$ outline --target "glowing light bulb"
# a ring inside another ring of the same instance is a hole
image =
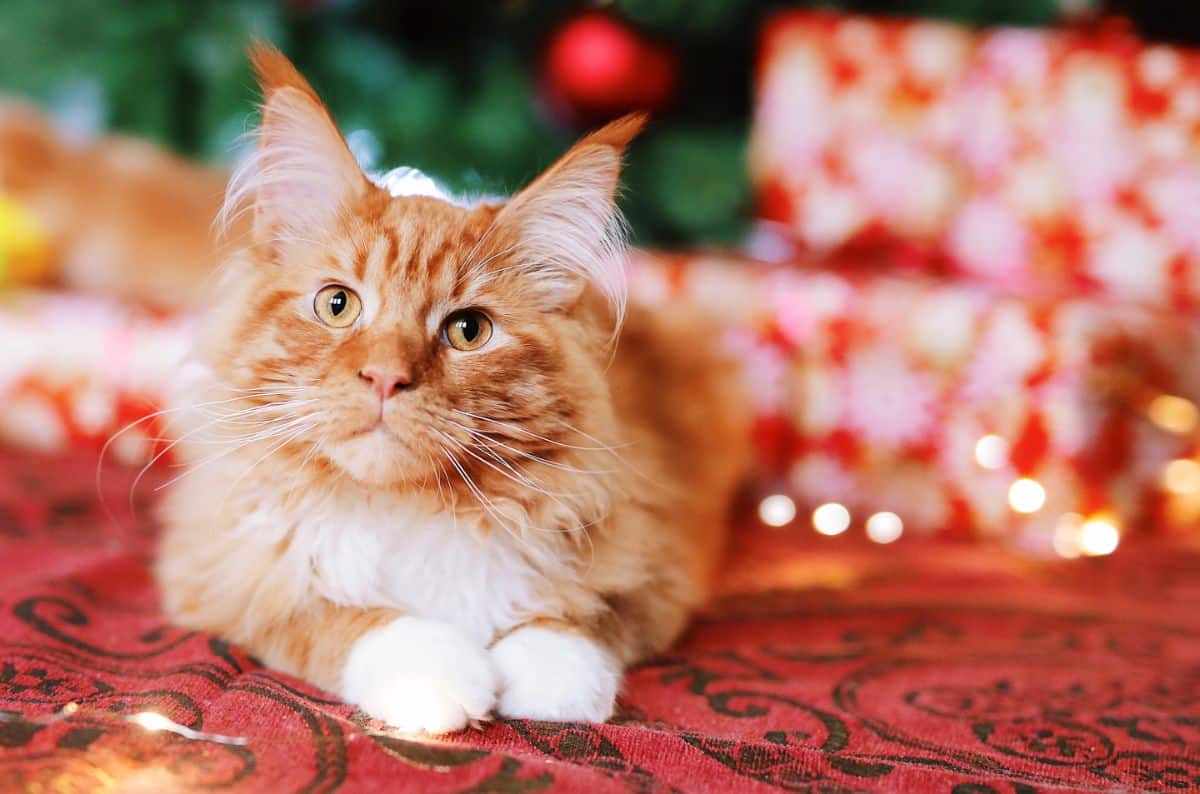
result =
[[[1163,394],[1154,398],[1147,407],[1147,414],[1152,422],[1160,428],[1169,432],[1182,435],[1190,433],[1196,428],[1200,417],[1200,411],[1194,403],[1184,397]]]
[[[1046,492],[1042,485],[1035,480],[1028,478],[1020,478],[1011,484],[1008,494],[1009,506],[1016,512],[1027,514],[1035,513],[1044,506],[1046,499]]]
[[[816,508],[812,515],[812,524],[815,530],[822,535],[833,536],[841,534],[849,528],[851,520],[850,511],[844,506],[837,503],[826,503]]]
[[[1117,549],[1120,539],[1120,532],[1114,524],[1104,518],[1094,518],[1087,521],[1079,528],[1078,539],[1079,551],[1088,556],[1101,556],[1110,554]]]
[[[903,523],[899,516],[891,512],[885,511],[874,514],[868,518],[865,527],[868,538],[877,543],[885,544],[893,542],[903,534]]]
[[[189,728],[159,714],[147,711],[137,713],[128,717],[128,721],[132,722],[149,731],[169,731],[186,739],[213,742],[223,744],[242,746],[246,745],[249,740],[245,737],[228,736],[206,733]]]
[[[157,731],[171,729],[175,727],[176,723],[162,715],[152,712],[139,712],[128,719],[149,731]]]
[[[1008,462],[1009,447],[1006,439],[994,434],[989,434],[980,438],[976,443],[974,450],[976,462],[983,468],[993,470],[1002,468]]]
[[[1170,461],[1164,468],[1162,474],[1162,484],[1165,489],[1176,494],[1188,494],[1200,491],[1200,463],[1192,459],[1181,458]]]
[[[795,503],[791,498],[783,494],[773,494],[761,499],[758,508],[758,515],[761,521],[768,526],[779,527],[785,526],[794,520],[797,510]]]

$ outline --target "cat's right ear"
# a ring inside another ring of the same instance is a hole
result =
[[[264,96],[256,154],[232,176],[226,200],[225,216],[249,203],[253,206],[255,241],[262,242],[311,233],[314,228],[326,228],[335,221],[342,209],[370,189],[370,185],[338,130],[328,110],[307,81],[278,49],[258,42],[248,52]]]
[[[646,114],[634,113],[613,121],[583,138],[536,179],[507,203],[497,216],[496,223],[507,225],[517,233],[516,257],[533,285],[538,285],[552,307],[575,303],[587,283],[593,284],[607,297],[619,324],[625,308],[624,225],[615,203],[624,152],[646,123]]]

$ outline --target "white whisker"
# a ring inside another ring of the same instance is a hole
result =
[[[503,469],[477,455],[472,447],[461,442],[445,433],[435,430],[442,438],[451,443],[468,455],[512,482],[544,495],[565,506],[559,498],[568,498],[574,495],[554,492],[547,489],[535,482],[522,472],[516,470],[506,461],[493,453],[493,457],[509,470]],[[482,451],[489,451],[476,447]]]
[[[608,445],[593,437],[564,422],[563,424],[571,431],[586,438],[596,444],[596,446],[575,445],[548,438],[515,424],[459,409],[451,409],[456,413],[481,421],[487,422],[549,444],[569,449],[584,451],[599,451],[606,452],[616,455],[616,450],[633,445],[629,443],[615,445]]]
[[[455,423],[451,420],[447,420],[469,433],[477,440],[487,444],[505,449],[527,460],[561,471],[574,474],[589,475],[602,475],[619,473],[619,469],[586,469],[573,466],[561,462],[548,460],[530,452],[514,447],[466,426]]]
[[[286,433],[293,427],[306,421],[311,417],[295,417],[282,426],[258,433],[246,438],[236,438],[232,440],[227,448],[200,461],[190,464],[184,472],[157,487],[156,491],[165,489],[198,470],[212,463],[225,458],[256,442],[265,441]]]
[[[271,447],[257,459],[234,480],[228,487],[222,500],[227,500],[229,496],[246,477],[265,460],[307,432],[315,428],[319,423],[320,413],[305,417],[300,417],[308,422],[300,426]]]

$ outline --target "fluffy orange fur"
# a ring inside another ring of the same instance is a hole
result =
[[[716,330],[678,310],[656,314],[625,303],[615,195],[623,152],[644,121],[630,116],[586,137],[509,202],[466,206],[427,197],[392,197],[362,175],[316,93],[280,53],[262,46],[252,53],[265,97],[257,163],[231,186],[232,202],[246,201],[253,215],[253,243],[223,269],[180,399],[178,450],[189,466],[171,487],[163,508],[166,529],[157,570],[166,607],[174,621],[235,640],[274,666],[337,692],[357,691],[346,681],[348,655],[365,636],[409,615],[454,626],[485,654],[515,632],[535,626],[586,640],[621,668],[668,648],[706,593],[723,545],[726,509],[745,463],[745,431],[730,365],[716,351]],[[495,327],[490,340],[474,351],[455,350],[441,331],[446,317],[465,308],[483,313]],[[314,298],[329,284],[351,290],[362,310],[349,327],[331,327],[314,312]],[[604,719],[607,710],[540,709],[495,691],[504,714]],[[364,709],[386,719],[393,713],[362,701]],[[451,722],[415,724],[431,731],[459,725]],[[387,664],[403,665],[404,647]],[[494,687],[511,686],[502,671]]]

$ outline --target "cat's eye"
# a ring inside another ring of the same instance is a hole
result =
[[[314,300],[314,310],[320,320],[327,325],[336,328],[342,328],[350,326],[358,317],[361,312],[361,302],[356,293],[348,288],[338,285],[330,285],[320,290]]]
[[[493,332],[492,321],[482,312],[475,309],[467,309],[454,312],[446,318],[442,330],[444,341],[453,348],[462,351],[471,351],[480,348],[490,340]]]

